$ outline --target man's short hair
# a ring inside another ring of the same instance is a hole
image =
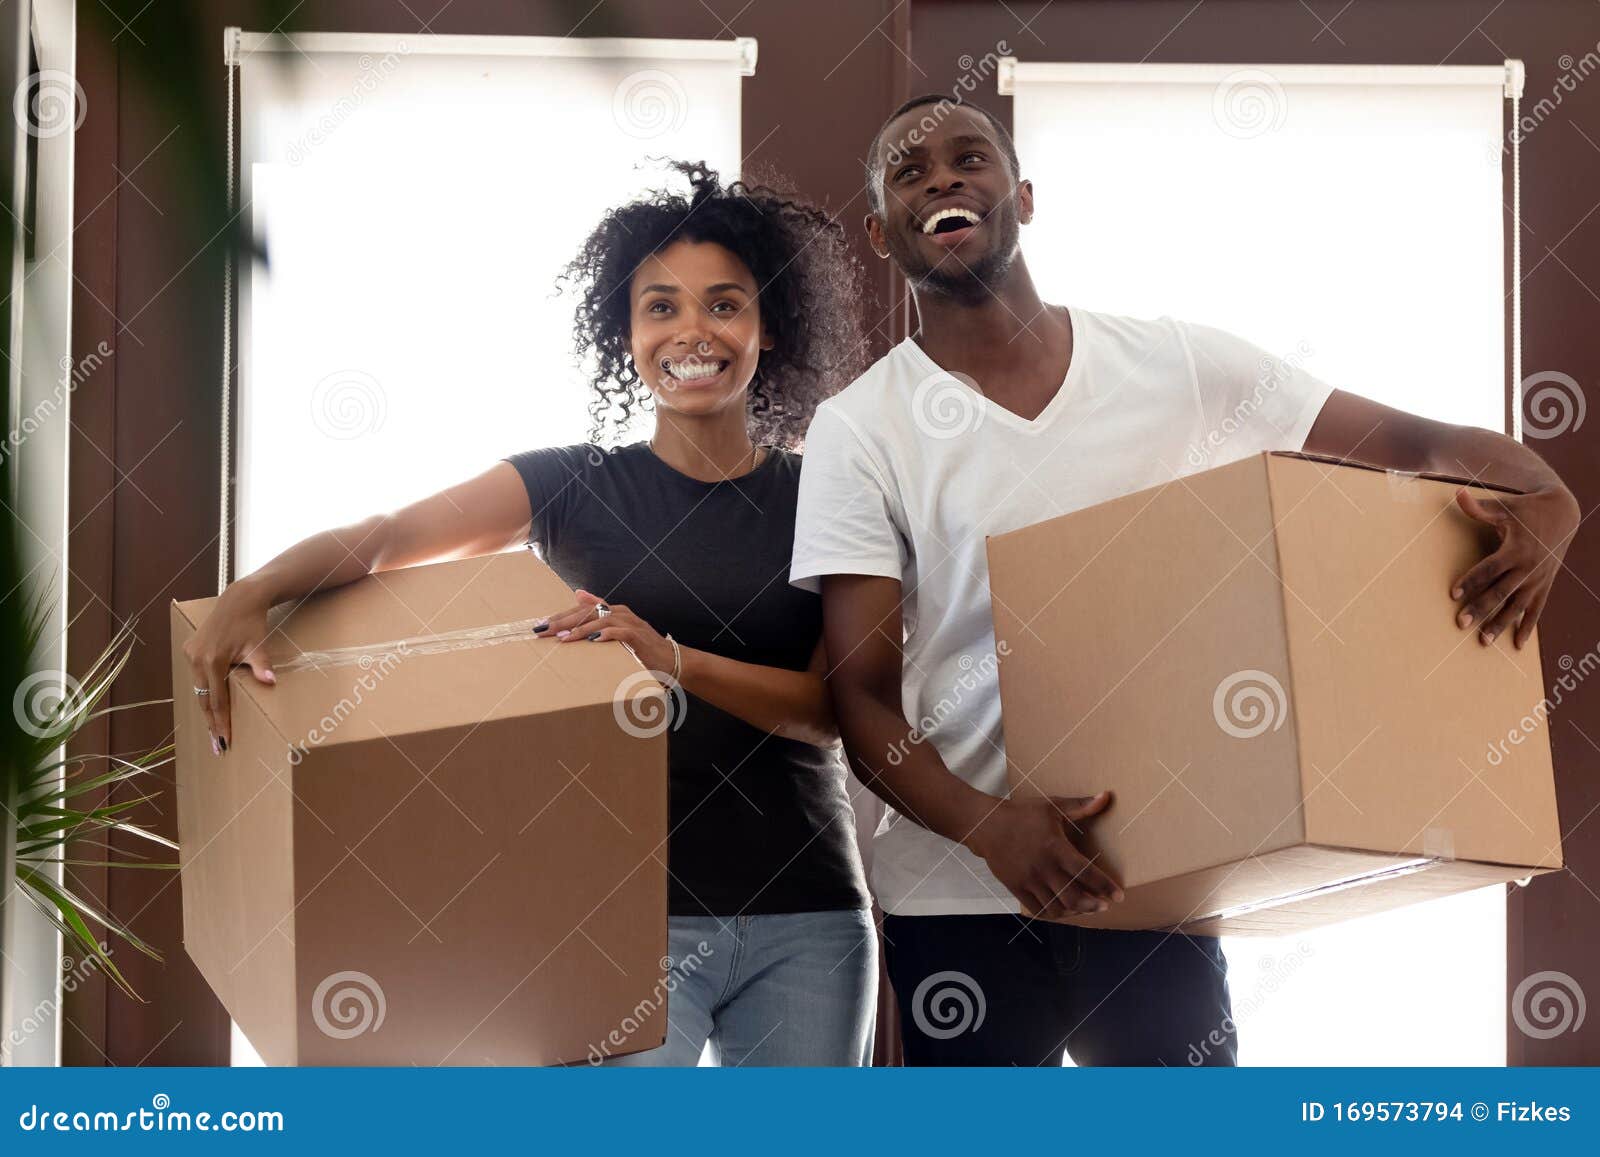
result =
[[[1020,161],[1010,134],[999,118],[979,105],[968,103],[945,94],[931,93],[911,98],[894,110],[880,126],[872,139],[865,162],[867,193],[872,210],[881,215],[884,207],[879,176],[878,163],[885,131],[892,122],[909,111],[924,106],[949,106],[937,116],[929,114],[923,118],[921,133],[931,131],[951,110],[962,107],[969,108],[983,116],[993,128],[998,143],[1005,156],[1014,180],[1020,180]],[[918,144],[919,129],[912,129],[910,144]]]

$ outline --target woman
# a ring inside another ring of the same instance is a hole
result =
[[[577,605],[554,609],[536,630],[555,647],[620,640],[668,686],[674,714],[669,735],[669,1026],[665,1046],[615,1059],[617,1063],[695,1065],[708,1042],[722,1064],[863,1064],[870,1056],[877,972],[876,943],[823,671],[820,599],[787,582],[800,461],[794,451],[819,400],[854,374],[862,344],[853,315],[858,277],[839,230],[821,210],[759,186],[723,185],[705,166],[676,165],[690,183],[690,195],[663,192],[607,212],[563,277],[579,294],[574,333],[578,352],[593,366],[592,438],[624,423],[642,405],[654,409],[653,436],[608,452],[590,443],[517,453],[473,479],[401,509],[308,538],[230,586],[186,649],[220,755],[230,738],[226,674],[238,662],[270,684],[263,648],[271,606],[375,572],[532,544],[578,593]]]

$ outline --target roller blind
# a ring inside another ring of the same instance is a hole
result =
[[[1013,94],[1015,135],[1025,175],[1034,180],[1037,219],[1024,236],[1032,270],[1046,298],[1139,315],[1172,314],[1234,330],[1341,387],[1442,420],[1502,429],[1508,387],[1505,308],[1516,286],[1504,252],[1509,205],[1502,175],[1515,150],[1502,125],[1506,96],[1521,88],[1520,61],[1498,66],[1121,65],[1006,62],[999,73],[1001,91]]]
[[[310,533],[419,497],[479,472],[505,453],[585,438],[588,390],[571,355],[571,302],[554,297],[554,278],[605,209],[664,179],[657,158],[704,160],[734,178],[740,165],[740,79],[755,69],[755,42],[464,36],[264,35],[229,29],[225,50],[238,123],[238,206],[270,259],[238,270],[236,541],[225,551],[219,585]]]
[[[1438,419],[1502,429],[1507,395],[1515,399],[1521,358],[1505,322],[1507,301],[1518,318],[1519,249],[1507,267],[1505,222],[1516,218],[1521,180],[1515,138],[1505,136],[1504,104],[1521,92],[1520,62],[1493,67],[1065,64],[1005,61],[998,74],[1001,92],[1014,96],[1014,133],[1024,176],[1034,181],[1036,218],[1022,235],[1030,269],[1046,299],[1139,316],[1173,315],[1230,329],[1341,388]],[[1292,937],[1225,940],[1242,1062],[1252,1064],[1503,1064],[1505,1055],[1505,901],[1497,887]],[[1505,364],[1507,340],[1513,341],[1509,382]]]

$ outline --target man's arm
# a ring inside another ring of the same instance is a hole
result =
[[[988,796],[950,772],[930,742],[907,743],[910,730],[901,703],[902,641],[902,583],[897,579],[864,575],[827,575],[822,578],[825,646],[831,665],[827,678],[844,747],[861,781],[903,815],[978,854],[1030,913],[1053,918],[1099,911],[1123,897],[1120,888],[1076,849],[1068,833],[1078,832],[1077,822],[1104,810],[1111,798],[1105,791],[1092,798],[1039,798],[1011,801]],[[891,749],[904,756],[890,761]]]
[[[1520,648],[1532,633],[1582,516],[1576,499],[1552,468],[1529,448],[1504,435],[1479,428],[1446,424],[1389,407],[1337,389],[1324,405],[1305,442],[1305,451],[1359,461],[1391,469],[1461,475],[1524,492],[1486,498],[1463,489],[1457,493],[1458,504],[1467,515],[1496,529],[1499,547],[1454,582],[1449,595],[1462,604],[1457,621],[1464,630],[1476,625],[1484,644],[1515,624],[1514,644]]]

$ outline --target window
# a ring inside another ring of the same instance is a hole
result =
[[[237,574],[243,574],[309,533],[420,497],[481,471],[508,452],[585,439],[588,392],[571,354],[571,302],[554,296],[556,274],[607,207],[665,179],[649,158],[704,159],[732,179],[740,156],[740,77],[753,70],[755,43],[432,36],[409,38],[308,35],[242,38],[240,46],[241,203],[270,260],[240,271]]]
[[[1000,91],[1014,93],[1015,136],[1024,175],[1034,182],[1037,217],[1023,235],[1031,270],[1045,299],[1140,317],[1169,314],[1230,329],[1339,387],[1438,419],[1501,429],[1506,402],[1504,303],[1514,290],[1503,256],[1503,108],[1506,86],[1520,87],[1520,64],[1504,68],[1027,64],[1004,63]],[[1255,1064],[1503,1064],[1505,1059],[1505,909],[1503,889],[1494,888],[1282,939],[1238,938],[1225,942],[1243,1062]]]
[[[245,574],[306,535],[411,501],[482,471],[509,452],[585,440],[589,391],[571,352],[572,302],[554,297],[556,276],[604,210],[666,179],[653,157],[706,161],[729,179],[739,176],[741,78],[754,70],[755,42],[318,34],[267,36],[230,31],[230,56],[238,65],[240,205],[269,260],[240,268],[235,576]],[[236,1029],[234,1063],[260,1063]]]

